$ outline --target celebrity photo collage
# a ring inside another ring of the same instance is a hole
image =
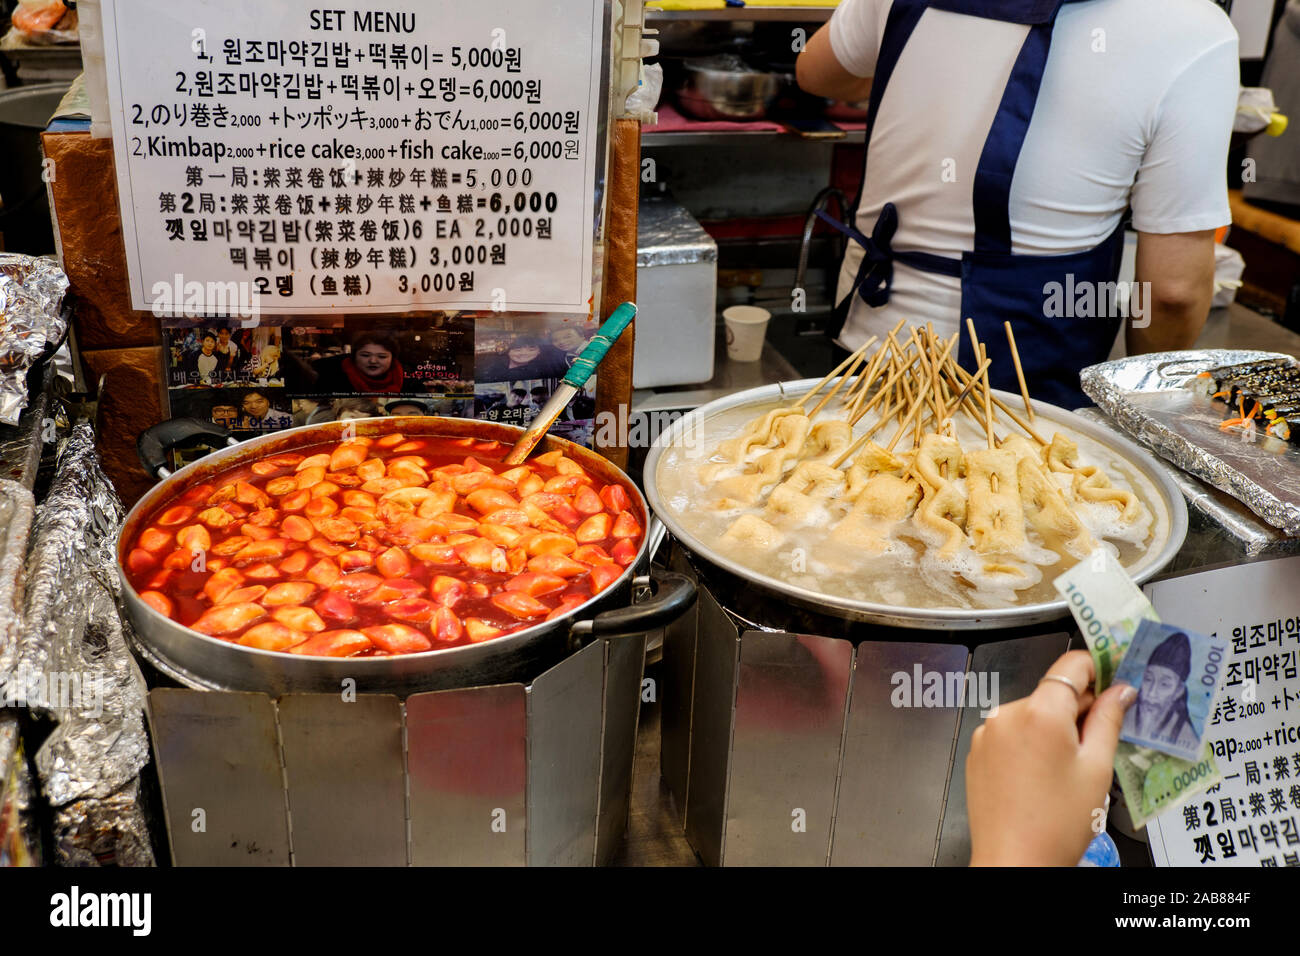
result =
[[[190,320],[182,327],[164,328],[170,410],[172,417],[196,417],[222,425],[241,439],[269,431],[336,420],[391,415],[438,415],[528,425],[596,331],[596,323],[587,316],[525,315],[502,316],[491,313],[435,313],[427,318],[375,319],[364,317],[313,317],[308,324],[246,326],[237,320]],[[595,412],[595,375],[550,430],[556,435],[590,446]]]

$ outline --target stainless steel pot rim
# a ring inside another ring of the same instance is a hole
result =
[[[920,609],[849,599],[800,587],[753,571],[721,554],[685,529],[660,498],[656,473],[665,450],[679,442],[688,429],[698,427],[713,415],[738,407],[775,401],[791,401],[810,390],[820,379],[811,378],[757,387],[719,399],[688,412],[658,436],[647,456],[642,477],[646,495],[654,512],[679,542],[711,563],[739,577],[786,596],[804,606],[855,619],[890,625],[939,630],[987,629],[1032,624],[1065,616],[1070,611],[1064,599],[1010,608],[974,609],[944,608]],[[1036,415],[1053,422],[1060,423],[1120,452],[1157,487],[1168,512],[1170,532],[1163,546],[1152,557],[1148,552],[1138,571],[1129,573],[1139,585],[1151,579],[1173,560],[1185,539],[1189,520],[1184,499],[1163,463],[1125,436],[1059,407],[1033,400]],[[994,390],[1011,408],[1023,402],[1021,396]]]
[[[117,569],[122,588],[137,612],[162,627],[182,628],[188,636],[219,649],[251,655],[270,661],[298,660],[345,666],[365,676],[367,669],[388,670],[398,658],[406,668],[420,661],[431,662],[463,656],[472,649],[491,646],[495,653],[530,644],[532,638],[548,628],[571,625],[594,602],[625,585],[644,564],[650,534],[643,533],[636,557],[607,588],[553,620],[543,620],[506,636],[482,642],[408,654],[377,657],[335,657],[293,654],[250,647],[199,633],[164,615],[143,601],[126,576],[123,559],[126,534],[140,516],[151,512],[185,486],[187,479],[227,459],[259,457],[254,452],[267,444],[280,445],[290,436],[312,434],[315,440],[305,444],[319,444],[339,440],[329,434],[351,424],[361,438],[382,422],[390,426],[382,432],[423,428],[423,433],[437,437],[436,423],[466,421],[438,416],[387,416],[301,426],[253,438],[214,452],[172,473],[149,490],[130,510],[123,521],[117,545]],[[646,518],[647,532],[652,513],[638,486],[619,468],[602,458],[623,479],[625,490],[632,491]],[[543,440],[581,449],[589,454],[599,454],[560,437],[549,435]],[[524,428],[503,423],[479,423],[523,434]],[[150,647],[152,657],[164,656],[141,634],[139,643]],[[165,659],[174,668],[182,667],[176,662]]]

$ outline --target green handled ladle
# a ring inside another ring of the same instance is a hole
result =
[[[616,308],[574,362],[556,390],[505,458],[504,463],[510,465],[521,465],[529,456],[563,410],[582,389],[599,364],[636,315],[636,305],[626,302]]]

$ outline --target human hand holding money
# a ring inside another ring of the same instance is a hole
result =
[[[971,865],[1075,865],[1105,821],[1104,810],[1121,721],[1135,694],[1133,687],[1116,687],[1094,699],[1088,685],[1093,681],[1093,663],[1088,653],[1072,650],[1057,660],[1030,696],[1003,705],[975,731],[966,764],[967,801],[971,832]]]
[[[1110,553],[1101,549],[1057,578],[1054,584],[1067,602],[1089,648],[1096,670],[1098,692],[1105,690],[1115,678],[1126,653],[1145,620],[1159,624],[1159,619],[1149,602]],[[1207,744],[1190,760],[1121,739],[1115,751],[1114,768],[1134,826],[1140,828],[1151,818],[1214,786],[1222,776]]]
[[[1126,649],[1142,620],[1160,621],[1150,603],[1109,550],[1099,549],[1086,559],[1062,574],[1053,582],[1057,591],[1065,598],[1093,658],[1096,671],[1096,692],[1101,693],[1110,685]]]

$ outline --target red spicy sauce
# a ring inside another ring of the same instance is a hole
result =
[[[127,579],[149,606],[178,622],[213,637],[268,650],[322,656],[382,656],[458,646],[499,637],[567,612],[613,583],[635,558],[643,534],[642,519],[622,485],[603,484],[559,451],[539,456],[520,467],[502,464],[505,445],[469,438],[392,436],[312,445],[301,452],[276,454],[236,467],[188,490],[152,514],[127,551]]]

